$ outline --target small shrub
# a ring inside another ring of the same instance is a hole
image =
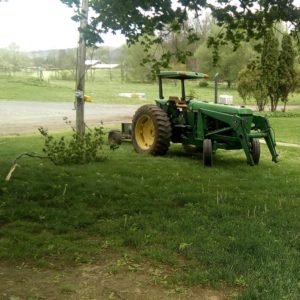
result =
[[[67,164],[81,164],[88,163],[94,161],[101,161],[107,158],[106,157],[103,151],[104,139],[104,133],[102,124],[101,122],[101,126],[92,129],[88,128],[87,129],[83,137],[80,137],[72,126],[73,135],[69,138],[63,136],[57,139],[48,133],[48,130],[40,126],[39,131],[45,139],[45,143],[43,149],[43,151],[47,156],[53,163],[58,165]],[[67,124],[71,124],[71,122],[65,119]]]
[[[209,85],[208,81],[200,81],[198,85],[200,88],[203,87],[208,87]]]

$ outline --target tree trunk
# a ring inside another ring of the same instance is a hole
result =
[[[284,102],[284,106],[282,111],[285,112],[286,112],[287,99],[285,99]]]
[[[276,110],[275,99],[271,96],[270,96],[271,110],[271,112],[274,112]]]

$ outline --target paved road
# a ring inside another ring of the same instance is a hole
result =
[[[70,102],[63,102],[59,103],[49,102],[44,102],[0,100],[0,136],[37,132],[38,127],[42,126],[47,128],[50,130],[57,130],[69,127],[64,123],[63,118],[66,117],[75,124],[75,115],[74,104]],[[115,105],[105,104],[87,103],[85,106],[85,119],[87,125],[95,125],[102,121],[107,124],[126,122],[130,122],[133,115],[139,106],[140,105]],[[299,106],[289,106],[288,109],[293,109],[300,108]],[[256,109],[253,105],[252,109]]]
[[[4,101],[0,101],[0,135],[13,135],[17,134],[37,132],[38,127],[42,126],[47,128],[50,130],[55,130],[67,128],[68,126],[64,123],[63,118],[66,117],[75,124],[75,115],[74,104],[69,102],[58,103],[48,102],[15,101]],[[85,106],[85,119],[88,126],[98,124],[102,121],[107,124],[126,122],[130,122],[134,113],[139,106],[137,105],[117,105],[101,104],[87,103]]]

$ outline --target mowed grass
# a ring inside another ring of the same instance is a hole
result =
[[[11,100],[46,101],[60,102],[65,101],[74,101],[75,95],[74,90],[75,84],[74,82],[62,81],[57,82],[53,81],[42,81],[37,78],[25,77],[8,77],[0,76],[0,99]]]
[[[129,253],[138,263],[144,260],[170,269],[169,284],[201,285],[217,287],[230,287],[237,291],[240,299],[299,299],[300,279],[300,241],[299,237],[300,219],[300,149],[279,147],[280,163],[274,164],[265,146],[262,147],[261,163],[254,167],[247,166],[243,151],[217,151],[214,168],[203,168],[201,157],[186,155],[179,145],[173,145],[165,157],[155,157],[135,153],[131,145],[125,143],[116,151],[109,154],[109,159],[101,163],[55,167],[49,162],[29,158],[21,160],[10,182],[3,182],[13,159],[20,153],[26,151],[41,151],[43,140],[38,136],[0,138],[0,260],[8,262],[30,262],[41,266],[80,263],[100,260],[110,252]]]
[[[109,70],[98,70],[93,78],[87,76],[86,87],[86,94],[92,96],[95,103],[128,104],[142,104],[152,102],[158,98],[158,85],[156,82],[152,83],[121,82],[120,70],[115,68],[112,72],[112,80],[110,80]],[[0,76],[0,99],[17,100],[47,101],[58,102],[73,102],[75,97],[75,81],[45,79],[42,81],[37,78],[25,76],[19,73],[15,76],[8,77],[6,76]],[[191,95],[196,99],[207,101],[214,101],[214,85],[211,80],[208,87],[199,87],[199,82],[206,79],[186,82],[186,94]],[[164,88],[164,94],[166,97],[173,96],[180,96],[180,86],[179,82],[173,81],[165,81]],[[235,87],[228,89],[225,83],[220,83],[219,88],[219,95],[225,94],[233,96],[234,104],[244,104]],[[118,93],[145,93],[145,98],[140,99],[136,96],[132,98],[121,97]],[[289,98],[289,104],[300,104],[300,94],[296,93]],[[250,99],[246,104],[255,105],[254,99]]]
[[[300,110],[291,110],[285,113],[281,112],[271,113],[267,113],[266,115],[269,119],[270,123],[274,130],[276,138],[277,141],[282,142],[286,142],[291,143],[300,144]]]

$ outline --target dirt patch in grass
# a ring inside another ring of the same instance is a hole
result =
[[[123,258],[111,258],[92,264],[87,264],[74,267],[54,268],[37,268],[26,264],[18,265],[0,264],[0,299],[6,300],[37,299],[144,299],[190,299],[213,300],[220,300],[227,299],[226,294],[222,291],[205,288],[198,286],[190,288],[175,286],[171,287],[166,282],[168,275],[168,270],[159,269],[147,264],[136,264],[129,262]]]

